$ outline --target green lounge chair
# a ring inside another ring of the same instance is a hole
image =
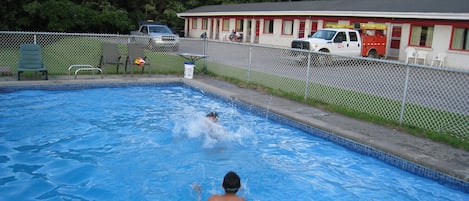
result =
[[[103,69],[106,64],[116,65],[116,74],[118,74],[119,66],[124,64],[124,61],[120,59],[123,57],[119,54],[119,52],[117,44],[107,43],[103,43],[102,46],[102,54],[101,56],[99,68]]]
[[[20,80],[20,74],[23,72],[41,72],[44,76],[45,74],[45,80],[48,80],[48,71],[45,66],[42,57],[42,49],[40,45],[34,44],[22,44],[20,47],[20,51],[18,67],[17,72],[18,76],[18,80]]]
[[[135,63],[135,59],[140,58],[144,60],[145,62],[141,67],[140,65],[142,75],[144,72],[145,66],[146,66],[150,67],[149,70],[150,75],[151,73],[151,69],[150,63],[144,53],[144,49],[143,49],[142,45],[138,44],[127,44],[128,54],[126,60],[126,66],[125,68],[127,72],[128,67],[133,75],[133,73],[132,66],[139,66]]]

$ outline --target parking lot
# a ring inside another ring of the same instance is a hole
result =
[[[242,44],[244,43],[210,41],[206,47],[206,52],[209,56],[208,61],[247,70],[254,72],[260,72],[277,76],[349,90],[392,99],[399,101],[404,101],[427,107],[438,109],[465,115],[469,115],[469,102],[462,100],[469,100],[469,90],[465,87],[469,85],[469,73],[457,71],[449,69],[410,65],[397,61],[381,60],[362,58],[341,57],[336,55],[328,56],[328,62],[322,63],[313,62],[323,55],[311,53],[310,66],[307,61],[308,53],[302,52],[295,52],[287,48],[270,47]],[[197,40],[181,40],[181,51],[203,53],[204,49],[203,41]],[[306,59],[300,60],[294,57],[299,54],[305,55]],[[240,79],[249,79],[245,77]]]

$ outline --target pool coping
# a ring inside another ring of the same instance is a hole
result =
[[[118,76],[106,79],[86,79],[72,80],[65,78],[46,81],[0,81],[0,88],[18,89],[23,88],[40,88],[46,86],[56,86],[69,87],[78,85],[91,87],[102,84],[109,86],[136,85],[144,85],[162,83],[182,83],[200,90],[209,92],[213,95],[238,103],[237,105],[243,107],[258,107],[258,114],[268,114],[269,118],[291,125],[306,131],[319,131],[321,137],[363,154],[371,156],[397,167],[421,176],[435,180],[447,186],[469,194],[469,155],[466,151],[407,134],[396,130],[353,119],[337,114],[327,112],[304,104],[269,95],[264,93],[240,87],[208,77],[200,76],[193,80],[172,76],[156,76],[151,78],[143,77],[124,77]]]

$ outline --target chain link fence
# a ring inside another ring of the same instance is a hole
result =
[[[448,134],[464,140],[469,140],[469,77],[469,73],[461,70],[446,69],[417,65],[410,65],[395,61],[350,57],[310,52],[302,50],[237,43],[229,43],[214,41],[210,41],[208,47],[209,62],[208,70],[214,73],[261,85],[294,96],[300,96],[305,99],[338,106],[346,110],[366,114],[376,118],[397,123],[411,127],[433,131],[442,134]]]
[[[450,135],[469,141],[469,72],[460,70],[405,64],[401,62],[315,53],[304,50],[257,45],[234,42],[215,41],[203,39],[180,38],[179,49],[157,47],[142,43],[152,74],[183,74],[185,59],[177,53],[191,53],[208,55],[208,59],[196,61],[196,73],[206,70],[212,73],[267,87],[290,96],[338,106],[346,110],[366,114],[376,118],[394,122],[411,127],[424,129],[446,135]],[[151,40],[145,37],[128,35],[84,34],[21,32],[0,32],[0,65],[2,72],[8,69],[11,74],[15,75],[19,56],[19,45],[25,43],[35,43],[43,46],[43,58],[50,75],[67,75],[69,66],[75,64],[88,64],[101,67],[106,74],[116,74],[116,65],[99,65],[102,54],[102,43],[112,43],[117,45],[119,53],[124,61],[128,53],[126,44]],[[145,68],[145,74],[151,76],[150,71]],[[133,61],[125,61],[130,66]],[[129,72],[119,71],[120,74]]]
[[[22,32],[0,32],[0,64],[3,74],[16,74],[19,57],[19,51],[20,45],[25,43],[41,45],[43,58],[46,67],[50,75],[69,75],[68,67],[72,65],[81,64],[86,64],[101,68],[105,74],[116,74],[118,69],[119,74],[135,72],[140,72],[140,70],[134,62],[126,59],[129,54],[127,44],[139,43],[144,50],[145,61],[150,68],[145,67],[145,74],[180,74],[184,73],[184,62],[186,59],[179,56],[177,52],[198,51],[202,51],[204,45],[203,40],[195,40],[185,39],[180,44],[178,48],[170,47],[156,46],[150,42],[151,38],[143,36],[104,34],[84,34],[62,33]],[[118,65],[114,64],[101,64],[101,58],[103,55],[103,44],[116,44],[118,55],[122,64]],[[127,71],[122,70],[125,66],[129,66]],[[30,73],[26,76],[34,76],[34,73]]]

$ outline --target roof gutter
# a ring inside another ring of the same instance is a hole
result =
[[[426,19],[431,19],[454,20],[469,20],[469,13],[447,13],[425,12],[374,12],[352,11],[242,11],[240,12],[205,12],[183,13],[177,13],[177,16],[181,18],[190,17],[197,17],[220,16],[329,16],[358,17],[371,17],[394,18],[403,18]]]

